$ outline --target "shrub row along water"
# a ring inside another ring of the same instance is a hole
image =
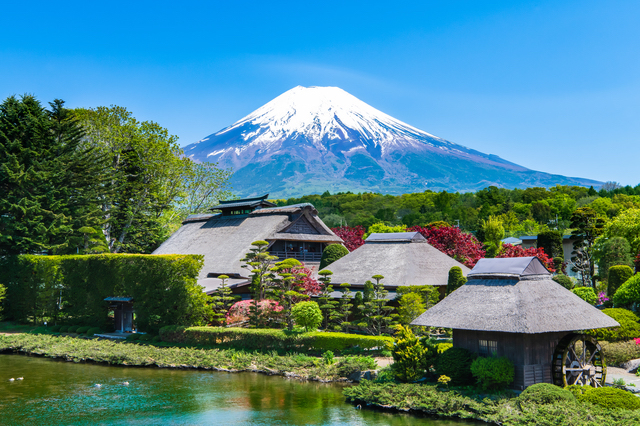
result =
[[[0,352],[13,352],[39,355],[76,362],[90,361],[118,365],[216,369],[236,371],[252,371],[284,375],[295,376],[305,379],[330,381],[348,377],[354,373],[377,368],[375,360],[367,356],[354,356],[341,358],[330,364],[325,359],[292,353],[280,355],[276,352],[266,353],[255,351],[244,351],[233,349],[213,349],[182,347],[161,347],[131,343],[94,339],[82,339],[60,336],[24,334],[0,335]]]
[[[274,329],[255,329],[212,327],[191,327],[170,326],[160,329],[160,336],[163,341],[196,345],[221,345],[232,348],[258,350],[293,350],[306,352],[311,351],[317,352],[330,351],[341,353],[357,350],[388,350],[393,347],[394,339],[386,336],[370,336],[333,332],[319,332],[297,333]]]
[[[640,411],[627,409],[635,407],[633,400],[640,400],[631,394],[617,389],[606,388],[588,389],[583,396],[575,397],[570,391],[548,384],[534,385],[517,397],[509,393],[497,395],[476,394],[472,388],[461,388],[460,391],[439,388],[435,385],[417,384],[380,383],[364,380],[357,386],[345,388],[343,392],[349,401],[386,408],[427,413],[433,415],[480,420],[502,425],[529,425],[604,426],[640,424]]]

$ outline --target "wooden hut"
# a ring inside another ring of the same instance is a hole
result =
[[[576,384],[603,386],[607,370],[601,348],[595,339],[578,332],[584,330],[620,326],[617,322],[552,280],[552,276],[540,261],[534,257],[503,259],[481,259],[468,275],[468,282],[415,320],[412,325],[443,327],[453,329],[453,346],[464,348],[483,356],[497,355],[507,357],[515,366],[514,389],[523,389],[535,383]]]
[[[442,297],[445,293],[449,271],[454,266],[460,267],[465,276],[470,272],[469,268],[430,245],[422,234],[415,232],[406,232],[402,233],[373,233],[366,239],[365,244],[331,264],[326,269],[333,271],[332,283],[350,283],[353,289],[363,288],[365,282],[372,279],[373,274],[383,275],[385,288],[395,295],[394,291],[398,286],[427,285],[438,287]]]
[[[320,220],[314,206],[308,203],[279,207],[266,200],[268,194],[260,197],[219,202],[220,204],[211,208],[213,214],[198,214],[187,217],[180,228],[152,254],[200,254],[204,256],[204,266],[201,271],[198,282],[203,286],[205,292],[210,293],[220,286],[221,280],[216,277],[223,275],[230,277],[227,282],[235,293],[248,297],[249,290],[248,286],[250,270],[242,267],[241,259],[249,252],[252,242],[265,239],[269,244],[268,251],[281,259],[296,258],[310,267],[318,266],[324,249],[328,244],[344,242]]]

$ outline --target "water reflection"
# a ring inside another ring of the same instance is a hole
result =
[[[345,402],[339,385],[303,382],[249,373],[236,374],[202,371],[147,368],[110,367],[88,364],[77,364],[16,355],[0,355],[0,425],[9,425],[254,425],[430,425],[447,426],[461,423],[446,421],[439,421],[402,414],[355,409]],[[23,381],[8,382],[10,377],[24,377]]]

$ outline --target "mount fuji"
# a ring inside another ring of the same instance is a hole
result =
[[[598,186],[601,182],[534,171],[505,160],[495,155],[487,154],[450,142],[404,123],[372,107],[337,87],[304,87],[298,86],[284,93],[235,123],[184,148],[185,155],[196,161],[217,162],[220,167],[231,167],[234,172],[232,179],[234,191],[243,197],[270,193],[273,198],[291,197],[314,193],[347,191],[358,192],[370,191],[393,194],[430,190],[473,191],[492,185],[506,188],[561,185]]]

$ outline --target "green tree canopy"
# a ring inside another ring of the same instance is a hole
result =
[[[100,226],[99,199],[104,196],[103,162],[101,156],[95,154],[93,149],[82,146],[83,130],[61,100],[54,100],[47,111],[34,96],[26,95],[20,98],[10,96],[0,106],[0,213],[0,256],[32,253],[77,251],[83,238],[80,229],[85,226]]]

